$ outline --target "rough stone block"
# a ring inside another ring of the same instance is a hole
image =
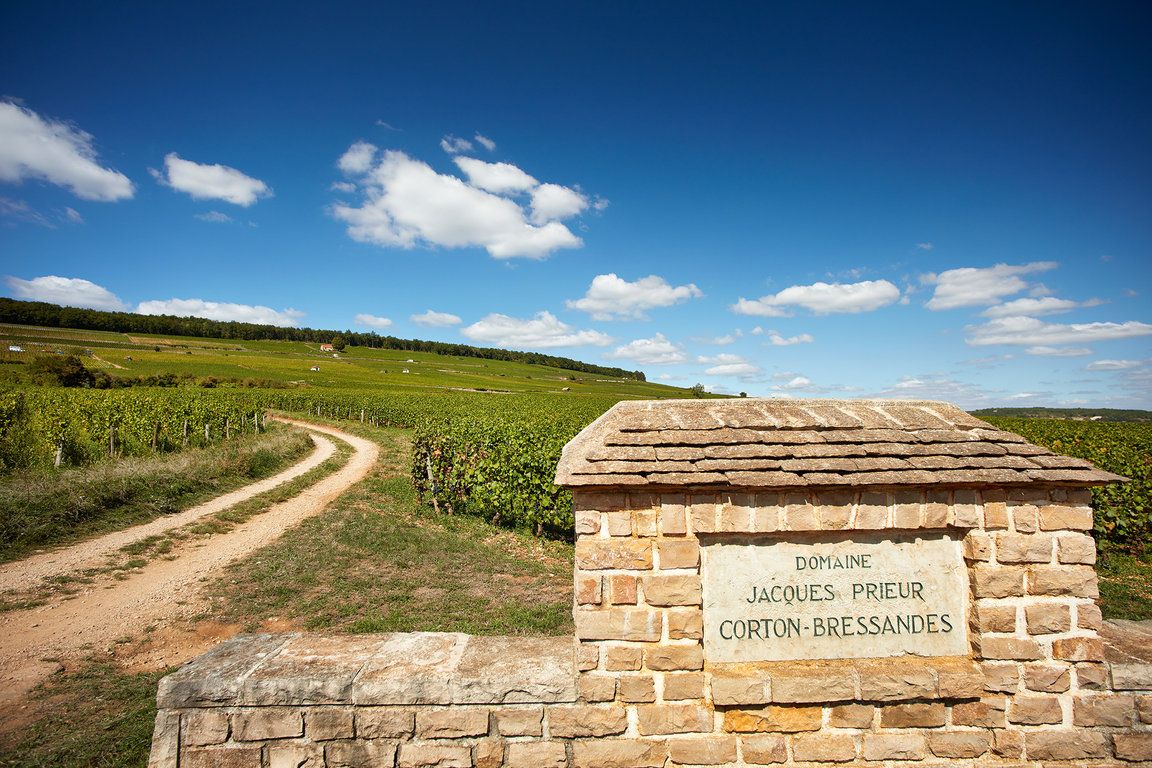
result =
[[[416,733],[419,738],[430,739],[457,738],[487,735],[489,728],[489,712],[483,709],[464,707],[453,707],[449,709],[437,710],[422,710],[416,714]]]
[[[804,672],[792,672],[773,675],[770,687],[771,700],[775,703],[805,703],[838,701],[855,699],[856,683],[854,675],[844,670],[834,671],[813,670]]]
[[[1136,698],[1136,709],[1139,722],[1143,724],[1152,724],[1152,696],[1141,696]]]
[[[540,707],[515,707],[495,710],[492,714],[497,733],[503,736],[541,736],[543,732],[543,719],[544,709]]]
[[[799,734],[791,737],[793,758],[797,761],[826,762],[848,762],[856,759],[856,741],[852,736],[844,735],[820,734]]]
[[[320,766],[324,764],[324,745],[319,743],[303,744],[283,741],[269,743],[266,747],[267,768],[301,768],[301,766]]]
[[[991,746],[991,738],[988,732],[983,731],[975,732],[944,732],[928,733],[927,740],[929,749],[934,756],[942,758],[963,759],[971,759],[979,757],[987,753]]]
[[[940,697],[947,699],[967,699],[981,696],[985,688],[985,677],[980,667],[973,662],[966,661],[956,665],[941,665],[936,668]]]
[[[998,598],[1022,596],[1024,592],[1024,570],[1020,568],[978,565],[971,570],[973,596],[977,598]]]
[[[623,537],[632,535],[632,513],[629,511],[618,511],[608,512],[604,514],[607,523],[607,531],[610,537]]]
[[[615,706],[574,705],[576,706],[554,706],[549,708],[547,712],[549,735],[553,738],[575,738],[598,737],[623,733],[627,726],[627,713],[626,708]]]
[[[713,718],[711,709],[699,705],[691,704],[663,704],[636,708],[639,733],[646,736],[682,733],[710,733],[713,729]]]
[[[485,738],[477,741],[473,747],[473,758],[474,768],[502,768],[504,764],[504,742],[496,738]]]
[[[365,766],[394,765],[396,751],[396,744],[385,741],[341,740],[327,742],[324,747],[324,760],[327,768],[361,768]],[[427,763],[414,763],[411,767],[421,766],[430,765]]]
[[[782,530],[791,531],[806,531],[819,530],[819,522],[814,508],[806,496],[798,494],[787,494],[781,526]]]
[[[1019,672],[1016,664],[992,661],[981,663],[981,670],[984,676],[984,690],[991,692],[1006,693],[1014,693],[1019,685]]]
[[[1146,732],[1138,733],[1115,733],[1115,756],[1122,760],[1147,764],[1148,761],[1152,761],[1152,733]]]
[[[669,755],[673,761],[680,764],[697,765],[714,765],[730,763],[736,760],[737,754],[737,739],[733,737],[711,736],[706,738],[688,737],[669,739],[668,743]]]
[[[895,492],[894,497],[892,526],[897,529],[915,529],[921,527],[921,493],[917,491],[904,490]]]
[[[1112,689],[1118,691],[1145,691],[1152,690],[1152,664],[1144,663],[1111,663]]]
[[[1062,603],[1054,604],[1043,604],[1025,605],[1025,616],[1028,633],[1032,635],[1067,632],[1071,627],[1071,613],[1070,606]]]
[[[573,493],[574,508],[578,511],[590,510],[607,511],[622,509],[628,507],[625,494],[613,491],[606,492],[585,490],[579,490]]]
[[[1096,631],[1100,631],[1102,624],[1102,615],[1099,606],[1094,603],[1080,603],[1076,605],[1077,621],[1077,627],[1081,629],[1086,629]]]
[[[1062,564],[1081,564],[1092,565],[1096,563],[1097,555],[1095,543],[1092,537],[1085,535],[1069,534],[1058,536],[1057,541],[1058,562]]]
[[[180,743],[189,746],[203,746],[223,743],[228,740],[229,730],[229,724],[226,711],[216,708],[189,709],[181,715],[181,726]]]
[[[731,674],[714,674],[711,681],[712,698],[715,705],[720,706],[746,705],[767,703],[770,699],[769,690],[769,681],[765,676],[756,674],[743,675]]]
[[[869,701],[892,701],[923,698],[935,698],[938,694],[937,676],[932,669],[922,666],[911,666],[900,668],[894,668],[888,665],[863,665],[858,666],[860,681],[860,698]],[[849,681],[843,681],[840,685],[840,693],[847,690]],[[855,697],[839,695],[830,699]]]
[[[918,728],[941,727],[945,724],[946,716],[946,710],[943,702],[914,702],[905,704],[887,706],[880,708],[880,727],[885,728]]]
[[[829,726],[835,728],[849,728],[866,729],[870,727],[874,719],[875,706],[861,704],[847,704],[831,707],[829,714]]]
[[[1049,535],[1026,535],[1003,533],[997,535],[996,555],[998,562],[1005,564],[1036,563],[1050,563],[1053,559],[1053,537]]]
[[[606,671],[635,671],[641,669],[643,658],[643,649],[637,646],[606,646],[604,650],[604,667]]]
[[[711,533],[717,530],[715,495],[694,495],[691,499],[690,519],[692,533]]]
[[[575,521],[575,532],[577,536],[593,536],[599,533],[601,529],[601,513],[596,510],[578,510],[574,513]]]
[[[638,600],[637,579],[635,575],[629,574],[613,574],[608,577],[609,585],[609,602],[614,605],[636,605]]]
[[[287,707],[263,707],[242,710],[234,714],[232,720],[234,741],[259,741],[263,740],[299,737],[303,735],[303,716],[300,709]]]
[[[887,493],[871,491],[865,491],[860,494],[860,499],[856,509],[854,525],[853,527],[858,530],[878,530],[889,526],[889,502]]]
[[[999,601],[989,601],[985,600],[978,603],[971,622],[972,629],[977,632],[1010,633],[1015,632],[1017,620],[1017,608],[1013,605],[1004,605]]]
[[[992,752],[997,756],[1009,759],[1019,759],[1023,753],[1024,745],[1023,731],[995,730],[993,734],[993,741]]]
[[[970,562],[987,562],[991,560],[993,538],[988,534],[974,530],[968,532],[963,539],[963,557]]]
[[[702,669],[704,662],[704,653],[701,645],[664,645],[646,649],[645,654],[645,664],[649,670],[664,671],[689,671]]]
[[[577,682],[577,686],[579,698],[585,701],[592,702],[610,701],[615,697],[616,689],[616,677],[611,675],[593,674],[581,674]]]
[[[1036,566],[1029,569],[1028,579],[1029,587],[1029,594],[1043,596],[1069,596],[1095,599],[1099,596],[1097,575],[1094,569],[1088,566],[1062,566],[1054,567]]]
[[[751,532],[753,528],[753,511],[751,507],[751,494],[731,494],[719,505],[718,510],[717,530],[721,532]]]
[[[1054,665],[1042,663],[1024,664],[1024,673],[1025,687],[1031,691],[1050,693],[1060,693],[1068,691],[1071,685],[1071,679],[1070,668],[1065,665]]]
[[[1091,530],[1093,526],[1093,517],[1091,508],[1087,506],[1074,506],[1059,504],[1050,504],[1040,507],[1040,528],[1045,531],[1058,530]]]
[[[534,742],[515,742],[507,744],[507,760],[504,768],[567,768],[568,762],[564,743],[556,741],[538,741]]]
[[[1104,661],[1104,644],[1099,638],[1094,637],[1072,637],[1056,639],[1052,643],[1052,657],[1059,660],[1072,661]]]
[[[596,669],[599,665],[599,659],[600,651],[597,645],[586,643],[579,643],[576,648],[576,661],[577,669],[582,672]]]
[[[853,518],[855,495],[852,491],[830,491],[820,493],[815,508],[815,513],[823,530],[846,530],[853,528]]]
[[[746,763],[758,765],[766,765],[786,762],[788,758],[786,740],[783,736],[751,736],[742,738],[742,754]]]
[[[700,673],[671,673],[664,676],[662,698],[666,701],[697,699],[704,697],[704,675]]]
[[[206,747],[190,747],[181,751],[180,760],[180,768],[250,768],[261,765],[262,748],[258,746],[237,747],[233,746],[208,746]]]
[[[673,640],[682,639],[703,639],[703,615],[701,610],[671,610],[666,613],[669,639]]]
[[[657,642],[660,638],[662,633],[662,612],[656,611],[633,609],[577,609],[575,613],[576,635],[579,640],[615,640]]]
[[[573,745],[574,762],[577,768],[662,768],[668,758],[668,749],[666,741],[611,739],[576,741]]]
[[[1009,519],[1007,505],[1003,499],[989,500],[986,492],[983,506],[984,516],[984,527],[987,529],[1005,529],[1009,527]]]
[[[471,749],[467,746],[428,744],[405,743],[400,745],[398,759],[396,763],[397,768],[472,768]],[[378,763],[363,763],[369,765],[377,764],[389,765],[382,761]]]
[[[954,726],[998,729],[1006,727],[1007,723],[1006,709],[1007,705],[1005,698],[986,698],[979,701],[958,703],[952,707],[952,722]]]
[[[681,606],[700,605],[702,600],[702,589],[700,577],[696,575],[654,575],[644,577],[642,581],[645,602],[650,605],[657,606]]]
[[[763,503],[759,503],[753,511],[752,520],[753,531],[758,533],[775,532],[780,529],[781,508],[777,505],[774,499]],[[761,500],[763,494],[756,498]]]
[[[178,764],[180,747],[180,713],[172,710],[162,710],[157,713],[154,723],[150,754],[147,768],[177,768]]]
[[[947,501],[945,492],[945,500],[941,501],[930,494],[927,502],[925,503],[923,513],[923,526],[926,528],[942,528],[948,526],[951,521],[951,507]]]
[[[700,547],[698,541],[694,539],[686,539],[682,540],[660,540],[657,545],[659,565],[660,570],[667,570],[687,568],[698,568],[700,561]]]
[[[683,497],[666,497],[661,505],[660,514],[660,532],[665,536],[681,536],[687,534],[686,515]]]
[[[586,605],[600,605],[602,598],[602,577],[596,575],[578,574],[575,580],[575,596],[577,604]]]
[[[618,697],[622,702],[635,703],[650,703],[656,701],[655,682],[652,675],[621,675],[618,680]]]
[[[363,738],[373,739],[402,738],[409,736],[414,733],[415,723],[415,712],[409,709],[390,707],[358,707],[355,711],[355,731]]]
[[[1109,689],[1109,671],[1107,665],[1096,663],[1079,663],[1074,665],[1076,673],[1076,682],[1078,690],[1087,691],[1103,691]]]
[[[1054,729],[1025,732],[1024,736],[1026,750],[1030,760],[1079,760],[1109,757],[1109,739],[1105,733],[1081,729]]]
[[[1011,511],[1013,524],[1013,528],[1019,533],[1028,534],[1035,533],[1038,529],[1038,509],[1035,505],[1027,504],[1012,507]]]
[[[239,698],[242,683],[255,669],[297,637],[297,633],[240,634],[227,640],[174,673],[160,680],[157,696],[157,705],[161,709],[234,704]]]
[[[985,659],[994,660],[1036,660],[1042,658],[1042,651],[1040,645],[1034,640],[1030,638],[1012,637],[983,637],[979,639],[981,656]]]
[[[655,537],[658,533],[658,519],[659,513],[656,511],[635,511],[633,514],[633,523],[635,535],[639,537]]]
[[[583,570],[602,570],[606,569],[629,570],[646,570],[652,568],[652,542],[630,538],[618,539],[581,538],[577,540],[575,548],[576,568]]]
[[[736,733],[790,733],[810,731],[816,731],[821,728],[822,708],[817,706],[767,706],[759,709],[738,710],[729,710],[724,713],[723,727],[725,731]]]
[[[1058,697],[1052,696],[1028,696],[1018,695],[1012,699],[1009,714],[1009,722],[1022,725],[1060,724],[1063,720],[1063,714]]]
[[[1077,696],[1073,698],[1073,725],[1090,727],[1097,726],[1132,726],[1135,709],[1135,697],[1130,695],[1115,694]]]
[[[355,735],[354,726],[354,711],[349,708],[324,707],[305,710],[304,714],[305,724],[305,736],[314,741],[324,741],[336,739],[351,739]]]
[[[866,733],[863,739],[863,757],[867,760],[922,760],[925,755],[926,747],[925,736],[918,734],[880,734]]]

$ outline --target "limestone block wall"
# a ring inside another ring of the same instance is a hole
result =
[[[577,489],[575,603],[579,697],[602,711],[625,710],[636,764],[665,753],[673,764],[789,764],[945,760],[950,764],[1047,764],[1057,761],[1152,761],[1149,684],[1128,668],[1104,665],[1097,592],[1090,493],[1079,488],[879,489],[788,492],[640,492]],[[962,540],[970,587],[967,612],[971,653],[967,657],[874,659],[720,665],[707,663],[703,645],[701,542],[716,534],[778,539],[813,531],[948,531]]]

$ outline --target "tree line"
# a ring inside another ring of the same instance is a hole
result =
[[[585,373],[642,381],[646,380],[643,372],[590,364],[568,358],[537,353],[383,336],[373,333],[288,327],[167,315],[146,315],[62,306],[48,303],[0,298],[0,323],[113,332],[241,340],[276,340],[321,343],[331,343],[338,335],[350,346],[432,353],[444,355],[534,364]]]

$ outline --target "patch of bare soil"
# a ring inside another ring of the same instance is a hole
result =
[[[192,541],[176,550],[174,559],[154,561],[119,581],[93,585],[71,598],[30,609],[0,615],[0,724],[19,711],[27,692],[70,661],[94,652],[113,652],[132,669],[154,669],[178,664],[203,652],[240,630],[239,625],[197,624],[188,629],[184,620],[202,613],[208,605],[200,587],[231,563],[276,540],[283,532],[318,512],[368,473],[376,463],[379,450],[375,443],[326,426],[283,420],[333,436],[352,445],[354,453],[345,466],[286,502],[281,502],[226,533]],[[82,562],[84,557],[67,549],[50,554],[66,563]],[[268,631],[295,629],[290,622],[269,621]],[[76,546],[101,550],[99,543],[87,542]],[[26,561],[20,561],[4,567],[19,570]],[[268,490],[262,486],[249,495]]]

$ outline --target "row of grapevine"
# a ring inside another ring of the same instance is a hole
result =
[[[1112,484],[1093,489],[1093,504],[1095,515],[1095,536],[1101,545],[1141,549],[1152,539],[1152,424],[1124,422],[1100,422],[1065,420],[986,417],[987,421],[1061,454],[1085,459],[1102,469],[1131,478],[1132,482]]]

